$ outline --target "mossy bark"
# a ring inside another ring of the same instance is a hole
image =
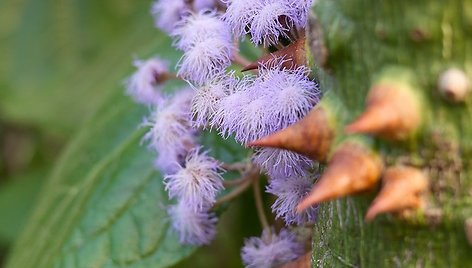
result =
[[[361,113],[365,106],[365,99],[369,89],[380,76],[409,82],[420,94],[422,123],[418,132],[405,142],[387,142],[379,138],[360,135],[371,148],[379,153],[387,166],[401,163],[418,167],[428,172],[431,185],[426,208],[404,219],[390,215],[380,216],[371,223],[364,222],[364,216],[377,191],[325,203],[320,206],[318,220],[314,229],[313,252],[313,267],[472,267],[472,248],[467,241],[465,231],[465,222],[472,214],[472,99],[470,95],[464,103],[450,103],[443,99],[437,89],[437,82],[441,73],[452,67],[459,68],[472,78],[472,1],[448,0],[441,1],[351,0],[318,0],[314,9],[321,32],[312,28],[308,33],[315,62],[324,64],[315,69],[324,91],[336,95],[345,111],[339,121],[343,124],[350,122]],[[406,80],[395,72],[388,72],[392,68],[410,76]],[[337,133],[342,139],[351,138],[341,132]],[[324,44],[326,50],[320,49],[320,43]]]

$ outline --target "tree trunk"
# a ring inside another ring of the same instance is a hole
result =
[[[365,109],[365,101],[368,91],[378,78],[407,83],[420,94],[422,124],[417,133],[405,142],[390,142],[374,136],[358,135],[366,145],[379,154],[387,167],[396,164],[404,164],[420,168],[427,172],[430,184],[424,208],[408,215],[381,215],[368,224],[363,218],[377,191],[324,203],[319,208],[318,220],[314,229],[313,252],[313,267],[472,267],[472,248],[468,242],[466,221],[472,214],[472,118],[471,93],[462,101],[447,101],[448,94],[442,95],[438,89],[438,80],[442,73],[451,68],[459,68],[470,79],[472,75],[472,1],[450,0],[439,1],[357,0],[318,0],[313,9],[318,21],[312,23],[309,32],[311,51],[315,61],[322,68],[315,68],[323,90],[337,97],[345,113],[339,113],[338,141],[351,138],[344,133],[343,128],[346,123],[351,122]]]

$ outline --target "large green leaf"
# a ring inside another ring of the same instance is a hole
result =
[[[166,193],[163,189],[162,178],[153,168],[152,155],[139,145],[143,132],[137,128],[146,110],[132,103],[122,95],[121,90],[103,106],[95,119],[86,124],[70,145],[59,162],[52,176],[44,186],[34,213],[8,261],[7,267],[116,267],[120,266],[135,267],[168,267],[192,253],[192,248],[179,245],[176,235],[170,228],[170,223],[164,207],[168,202]]]
[[[97,1],[93,0],[0,0],[0,114],[4,120],[35,126],[45,130],[61,134],[72,134],[82,122],[91,115],[110,93],[110,89],[114,88],[122,82],[124,73],[129,69],[133,54],[145,50],[150,51],[160,36],[153,27],[152,19],[149,13],[150,1],[106,0]]]
[[[21,230],[24,226],[37,198],[38,193],[43,183],[42,177],[43,178],[46,171],[39,169],[41,170],[33,170],[25,174],[15,176],[10,182],[0,185],[0,245],[10,245],[19,235]]]

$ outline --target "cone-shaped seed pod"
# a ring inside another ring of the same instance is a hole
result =
[[[367,97],[367,102],[366,109],[363,113],[357,120],[346,127],[345,131],[350,134],[357,133],[365,133],[378,135],[387,139],[399,140],[404,139],[411,135],[417,129],[420,124],[420,112],[419,103],[416,96],[410,88],[399,85],[384,83],[373,87]]]
[[[328,166],[321,178],[314,186],[310,194],[300,202],[296,210],[300,212],[309,207],[318,203],[346,196],[363,191],[368,190],[375,186],[378,181],[382,171],[383,165],[379,157],[358,144],[348,142],[343,144],[333,155],[329,161]]]
[[[365,218],[369,222],[379,214],[389,212],[397,212],[406,209],[418,209],[422,204],[422,193],[428,189],[428,180],[424,172],[416,168],[402,166],[392,167],[387,169],[383,177],[383,185],[382,189],[370,207]]]
[[[270,135],[249,143],[249,146],[271,147],[289,150],[305,155],[314,160],[324,162],[327,156],[334,137],[334,130],[329,124],[328,115],[323,106],[312,109],[308,115],[296,123],[282,130]]]
[[[274,65],[278,63],[277,59],[283,60],[282,68],[292,69],[296,68],[300,66],[306,66],[306,51],[305,46],[306,38],[300,38],[295,42],[284,48],[273,53],[268,54],[262,57],[255,62],[250,64],[241,70],[243,72],[251,70],[258,69],[262,65],[270,68],[272,63]]]

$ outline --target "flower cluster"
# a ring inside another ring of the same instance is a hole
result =
[[[220,73],[231,64],[233,53],[236,49],[233,43],[231,32],[225,22],[220,19],[218,13],[214,11],[203,10],[196,14],[192,14],[180,21],[171,35],[175,38],[174,46],[179,49],[185,52],[178,65],[179,69],[178,74],[179,76],[196,84],[201,85]]]
[[[317,84],[309,79],[307,75],[308,70],[304,67],[300,67],[293,69],[282,68],[283,61],[279,60],[278,64],[270,64],[271,68],[261,67],[257,77],[247,76],[239,80],[230,75],[225,78],[217,76],[215,80],[197,89],[196,95],[194,99],[193,112],[196,117],[196,123],[200,126],[208,126],[218,129],[223,137],[234,136],[236,140],[242,144],[255,140],[287,127],[300,119],[310,111],[319,100],[319,90]],[[265,148],[257,150],[253,158],[254,162],[267,171],[270,177],[277,177],[281,175],[289,176],[293,174],[302,175],[310,168],[311,162],[308,158],[285,150]]]
[[[190,152],[185,159],[185,166],[180,168],[175,174],[167,175],[164,179],[165,187],[169,194],[170,198],[176,197],[181,201],[187,204],[187,207],[191,208],[196,211],[201,210],[212,205],[216,202],[216,197],[219,191],[223,190],[222,178],[219,172],[220,170],[219,164],[212,158],[208,156],[206,152],[199,152],[199,147]]]
[[[151,150],[157,153],[156,166],[165,176],[163,182],[170,199],[177,201],[167,208],[173,227],[179,236],[181,243],[197,245],[209,244],[215,236],[217,219],[213,210],[218,194],[224,189],[221,164],[209,155],[197,142],[201,130],[215,130],[224,138],[233,137],[242,146],[287,127],[302,119],[320,100],[320,91],[317,83],[310,78],[310,71],[307,67],[295,66],[288,67],[284,58],[277,58],[272,61],[259,64],[257,75],[239,75],[227,69],[238,56],[237,38],[248,35],[254,44],[266,46],[280,44],[280,40],[295,41],[305,27],[312,0],[158,0],[153,4],[151,12],[155,17],[156,26],[171,36],[175,48],[182,51],[183,55],[177,64],[177,74],[170,74],[166,62],[157,57],[146,61],[136,61],[137,72],[127,81],[128,93],[138,102],[152,106],[153,112],[142,124],[150,129],[143,139]],[[283,219],[287,225],[301,225],[315,221],[316,208],[308,209],[304,214],[296,214],[295,208],[299,201],[308,194],[315,177],[312,173],[313,164],[311,160],[303,156],[289,151],[270,148],[256,148],[251,158],[252,162],[266,172],[269,178],[269,185],[265,191],[278,197],[271,207],[277,218]],[[288,230],[283,229],[277,234],[272,229],[265,229],[261,237],[247,239],[241,254],[246,267],[272,267],[295,259],[303,254],[303,247]],[[162,82],[170,78],[181,78],[191,86],[167,98],[160,90]]]
[[[274,233],[274,230],[265,229],[263,232],[261,237],[252,237],[246,240],[244,246],[241,251],[241,254],[243,261],[247,268],[266,268],[277,267],[287,262],[295,260],[303,254],[303,245],[297,241],[296,236],[285,229],[281,230],[278,235]]]
[[[178,91],[172,98],[164,99],[160,105],[154,106],[150,117],[146,119],[143,125],[150,128],[149,132],[144,137],[144,141],[148,142],[148,147],[159,155],[156,161],[157,166],[164,174],[174,173],[184,162],[186,156],[190,150],[195,147],[196,143],[195,138],[196,132],[191,126],[191,119],[190,115],[191,103],[194,93],[192,89],[186,89]]]
[[[247,34],[251,34],[251,41],[255,44],[271,45],[276,44],[280,37],[291,38],[290,31],[295,27],[305,28],[309,8],[313,2],[309,0],[293,0],[289,1],[285,0],[227,0],[228,6],[224,18],[231,26],[233,32],[237,35],[242,36]]]
[[[216,233],[216,228],[217,218],[211,209],[215,202],[217,194],[224,188],[222,183],[223,179],[220,174],[221,169],[217,161],[207,155],[207,152],[200,152],[200,147],[190,151],[185,160],[185,166],[181,166],[179,170],[174,174],[167,175],[164,179],[165,187],[169,194],[169,198],[177,198],[177,204],[171,206],[168,210],[174,229],[178,232],[181,243],[196,245],[210,244]]]
[[[173,96],[162,100],[154,109],[150,117],[146,119],[143,125],[150,128],[143,140],[147,142],[149,148],[157,153],[156,166],[165,175],[164,180],[165,188],[171,199],[176,199],[177,203],[169,207],[168,212],[172,221],[172,225],[179,235],[181,243],[198,245],[210,243],[216,233],[217,218],[210,210],[215,202],[217,194],[223,189],[221,170],[218,162],[200,149],[197,144],[197,131],[192,127],[191,118],[191,103],[195,92],[189,88],[179,91]]]

